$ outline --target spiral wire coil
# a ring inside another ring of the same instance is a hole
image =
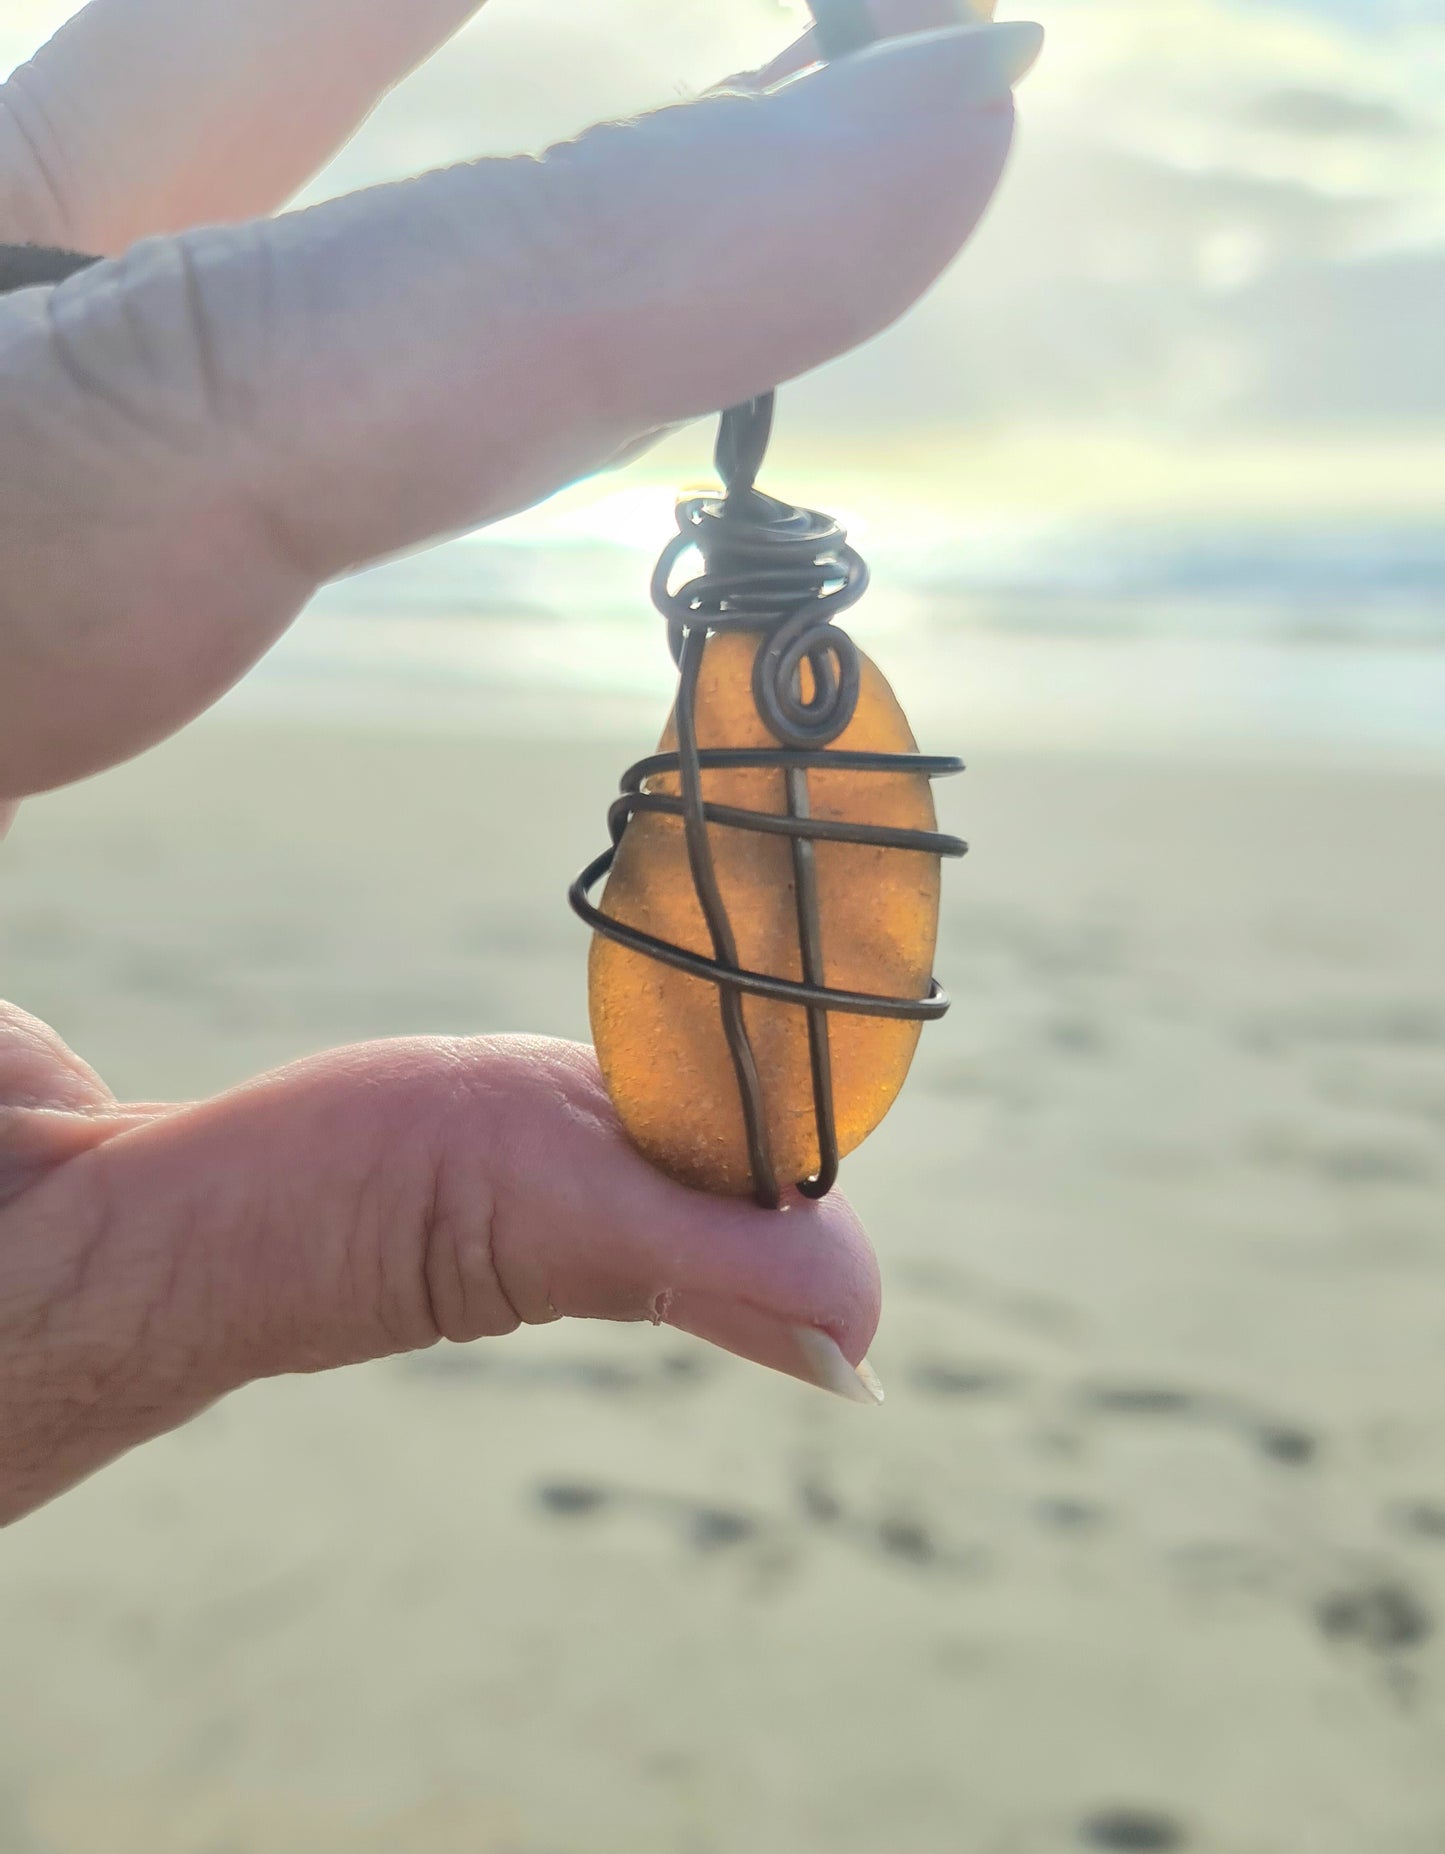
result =
[[[676,753],[652,755],[628,768],[608,816],[612,846],[584,870],[570,890],[570,905],[596,931],[633,950],[718,985],[723,1026],[738,1085],[755,1197],[768,1208],[781,1202],[761,1083],[743,1012],[744,994],[799,1006],[806,1011],[820,1167],[797,1188],[813,1199],[826,1195],[837,1181],[838,1159],[828,1012],[933,1021],[949,1009],[949,999],[935,978],[925,998],[901,998],[829,988],[824,972],[814,847],[821,840],[961,857],[967,845],[943,833],[812,817],[807,773],[828,770],[943,776],[964,770],[956,757],[827,750],[853,719],[859,695],[861,665],[855,644],[833,621],[864,595],[869,571],[835,520],[779,501],[754,488],[772,427],[772,394],[725,413],[716,450],[724,496],[687,498],[678,505],[679,533],[664,550],[651,583],[654,603],[665,618],[680,681],[675,708]],[[646,811],[682,818],[691,874],[714,949],[709,958],[616,920],[591,903],[590,892],[610,871],[630,818]],[[786,836],[790,842],[802,980],[793,980],[743,969],[709,842],[709,825]],[[776,749],[698,749],[695,700],[707,637],[729,631],[759,633],[752,692],[759,715],[779,745]],[[709,802],[703,797],[702,773],[721,768],[781,770],[788,811],[765,813]],[[693,548],[702,555],[703,572],[673,589],[678,563]],[[678,776],[680,795],[647,790],[648,782],[666,773]],[[811,691],[804,695],[803,664],[810,671]]]

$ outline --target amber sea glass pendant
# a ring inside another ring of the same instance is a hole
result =
[[[774,410],[771,395],[726,413],[717,449],[723,494],[685,499],[652,583],[679,669],[679,695],[656,754],[628,769],[609,817],[613,845],[573,885],[571,904],[595,930],[589,969],[590,1019],[602,1075],[627,1133],[649,1161],[690,1186],[776,1205],[787,1183],[816,1198],[832,1188],[840,1160],[880,1123],[903,1085],[923,1022],[942,1016],[949,1000],[931,975],[939,911],[939,857],[963,855],[966,845],[938,831],[929,780],[962,769],[960,760],[921,755],[888,682],[833,621],[867,589],[867,567],[831,518],[766,497],[755,485]],[[702,573],[675,586],[683,557],[700,554]],[[605,876],[600,905],[589,897]]]

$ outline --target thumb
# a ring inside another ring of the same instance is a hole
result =
[[[0,1261],[0,1517],[49,1497],[123,1450],[185,1420],[213,1399],[255,1377],[336,1367],[449,1339],[467,1341],[566,1316],[667,1323],[771,1367],[867,1402],[876,1380],[855,1370],[878,1323],[876,1262],[854,1215],[839,1197],[774,1213],[690,1191],[652,1170],[623,1138],[589,1049],[539,1040],[404,1041],[333,1052],[198,1106],[126,1121],[11,1205]]]

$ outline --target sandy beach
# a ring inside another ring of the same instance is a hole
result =
[[[662,1331],[575,1326],[247,1392],[18,1527],[0,1543],[0,1852],[30,1854],[1059,1854],[1082,1847],[1231,1854],[1439,1854],[1445,1839],[1445,772],[1298,761],[1263,765],[990,752],[940,794],[944,822],[975,846],[947,881],[940,973],[956,998],[889,1125],[844,1170],[883,1259],[888,1304],[873,1358],[890,1398],[877,1413],[834,1402]],[[209,1091],[326,1044],[414,1031],[585,1033],[585,935],[563,905],[568,880],[601,845],[615,775],[650,740],[508,747],[438,736],[245,722],[217,716],[128,768],[30,807],[0,855],[0,990],[51,1019],[123,1094],[159,1100]]]

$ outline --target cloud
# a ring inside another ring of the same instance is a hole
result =
[[[1386,33],[1419,23],[1431,24],[1445,21],[1445,0],[1273,0],[1274,4],[1323,17],[1354,31]]]
[[[1419,128],[1402,109],[1391,103],[1320,89],[1299,88],[1274,91],[1251,99],[1242,112],[1240,119],[1253,126],[1299,136],[1326,138],[1354,136],[1391,138],[1413,136]]]
[[[1445,250],[1393,254],[1349,263],[1282,271],[1245,290],[1230,308],[1230,319],[1258,358],[1249,411],[1266,422],[1304,427],[1322,424],[1445,430],[1445,370],[1440,357],[1439,316],[1445,304]]]

